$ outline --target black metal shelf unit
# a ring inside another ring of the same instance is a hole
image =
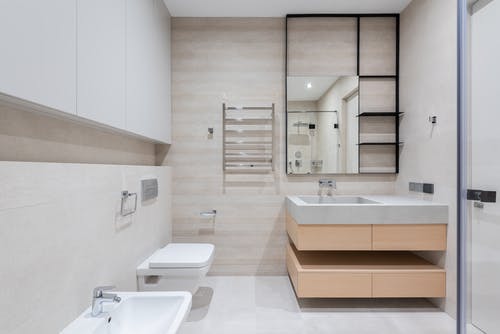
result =
[[[382,112],[378,111],[374,112],[359,112],[358,116],[358,172],[361,174],[390,174],[399,173],[399,163],[400,147],[403,143],[400,140],[399,128],[400,122],[400,118],[403,114],[399,108],[399,54],[400,22],[400,18],[398,14],[391,16],[395,18],[396,28],[395,53],[395,75],[363,75],[360,71],[360,57],[359,53],[360,47],[360,23],[361,17],[358,18],[358,69],[357,69],[360,82],[363,80],[371,80],[375,79],[386,80],[395,80],[395,110]],[[392,142],[361,142],[361,123],[363,119],[369,117],[394,117],[394,128],[395,140]],[[394,146],[395,164],[394,171],[381,171],[377,172],[372,169],[369,171],[362,171],[366,168],[361,168],[361,147],[372,147],[374,146]],[[358,103],[358,107],[360,110],[361,98],[361,84],[360,86]]]

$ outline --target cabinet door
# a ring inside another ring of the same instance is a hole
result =
[[[76,110],[76,0],[0,0],[0,38],[2,45],[0,55],[0,92],[9,95],[65,112],[75,114]]]
[[[170,143],[170,20],[168,12],[162,0],[127,0],[127,125],[127,130],[166,143]]]
[[[77,115],[91,120],[125,130],[126,110],[126,71],[126,4],[125,0],[78,0],[78,62],[77,66],[78,80],[77,91],[78,95],[77,106]]]

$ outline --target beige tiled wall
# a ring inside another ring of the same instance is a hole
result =
[[[317,17],[313,18],[289,18],[288,23],[288,73],[292,76],[321,76],[330,75],[337,76],[341,75],[348,76],[356,75],[357,69],[357,19],[352,17],[339,17],[335,18],[329,17],[326,18]]]
[[[404,143],[401,153],[400,172],[397,182],[397,189],[399,193],[408,194],[408,181],[435,183],[435,194],[427,198],[449,205],[448,248],[446,253],[429,253],[425,255],[447,268],[447,298],[442,305],[448,313],[455,314],[456,298],[456,155],[456,41],[456,2],[452,0],[435,1],[431,0],[415,0],[401,13],[401,46],[400,63],[401,69],[400,92],[400,110],[405,113],[401,123],[401,139]],[[437,115],[437,124],[433,127],[427,117]]]
[[[119,290],[136,290],[135,269],[139,263],[171,239],[170,197],[171,174],[170,167],[128,166],[80,164],[0,162],[0,243],[1,247],[0,258],[0,315],[0,333],[18,334],[31,333],[57,333],[90,305],[92,288],[99,285],[116,285]],[[141,178],[158,177],[159,197],[146,203],[139,201],[137,213],[124,218],[119,215],[121,191],[127,189],[132,192],[139,192]]]
[[[284,19],[276,18],[173,18],[172,23],[172,57],[173,143],[168,154],[166,163],[173,168],[173,232],[175,241],[213,242],[216,246],[216,258],[210,274],[237,274],[248,275],[285,274],[285,245],[287,241],[284,220],[284,197],[289,194],[317,194],[318,176],[297,176],[289,177],[285,176],[284,59],[285,38]],[[224,176],[222,172],[222,102],[237,105],[259,105],[276,103],[276,171],[274,175],[262,176]],[[337,176],[339,194],[364,193],[389,193],[393,191],[395,176],[378,176],[359,175],[355,176]],[[199,212],[214,208],[218,211],[215,223],[199,217]],[[207,135],[207,127],[214,127],[215,131],[213,138]]]

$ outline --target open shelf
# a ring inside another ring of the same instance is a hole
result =
[[[397,75],[359,75],[359,78],[362,79],[396,79],[398,78]]]
[[[363,142],[356,145],[363,146],[367,146],[384,145],[401,145],[404,143],[402,142]]]
[[[359,114],[358,113],[357,117],[383,117],[396,116],[400,116],[405,113],[401,112],[364,112]]]
[[[294,250],[295,255],[299,264],[299,270],[303,272],[328,271],[340,271],[367,272],[371,273],[376,272],[416,271],[435,272],[443,272],[443,269],[410,252],[388,251],[388,252],[358,251],[301,251]]]
[[[418,298],[445,297],[446,277],[445,270],[410,252],[344,251],[299,251],[290,243],[287,247],[287,267],[293,284],[298,297],[304,298]]]

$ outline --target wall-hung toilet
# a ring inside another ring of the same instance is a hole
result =
[[[200,282],[209,270],[213,261],[214,251],[214,245],[210,244],[196,243],[171,243],[155,252],[151,256],[138,266],[137,271],[138,291],[190,291],[193,295],[198,288]]]

